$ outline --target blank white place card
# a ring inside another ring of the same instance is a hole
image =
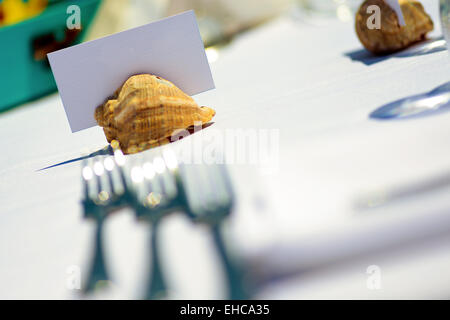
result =
[[[133,29],[50,53],[48,57],[72,132],[95,126],[94,110],[110,96],[132,75],[146,73],[158,75],[172,82],[189,95],[197,94],[214,88],[214,83],[195,16],[193,10]]]

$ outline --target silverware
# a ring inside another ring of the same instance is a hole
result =
[[[377,109],[370,114],[370,118],[381,119],[402,118],[416,116],[422,114],[427,114],[432,112],[441,111],[449,107],[450,107],[450,81],[440,86],[429,92],[401,99],[383,106]]]
[[[103,231],[105,220],[110,213],[123,207],[127,202],[130,196],[130,192],[127,188],[122,169],[124,162],[123,154],[116,152],[114,157],[99,157],[84,159],[82,163],[82,170],[84,197],[82,204],[85,218],[94,220],[96,232],[95,230],[94,250],[87,279],[83,289],[84,293],[89,293],[111,281],[105,260],[103,236]]]
[[[175,154],[168,148],[163,149],[163,152],[150,160],[144,159],[142,155],[128,161],[125,168],[125,156],[116,146],[114,156],[90,158],[83,160],[84,201],[82,202],[86,218],[94,219],[96,226],[94,252],[84,291],[88,293],[111,280],[105,260],[103,241],[103,228],[105,220],[110,213],[125,206],[133,208],[138,219],[147,221],[151,227],[151,265],[145,299],[159,299],[167,296],[167,286],[161,265],[158,241],[161,219],[172,212],[183,211],[196,223],[206,224],[210,229],[217,249],[223,264],[231,299],[245,299],[249,296],[243,282],[243,272],[233,256],[229,252],[222,235],[222,223],[231,213],[234,203],[234,197],[229,177],[223,165],[213,165],[185,166],[179,168]]]
[[[158,240],[159,236],[159,228],[162,218],[171,213],[182,210],[182,204],[178,196],[178,187],[175,175],[177,168],[177,163],[174,153],[169,149],[165,149],[162,155],[157,156],[151,160],[143,161],[132,167],[130,175],[135,193],[135,201],[133,206],[137,217],[147,221],[151,227],[151,264],[147,287],[144,299],[160,299],[167,296],[167,286],[161,266]]]
[[[383,206],[402,200],[426,194],[432,192],[437,191],[450,186],[450,171],[446,171],[441,173],[416,182],[414,183],[396,186],[371,192],[361,196],[355,201],[355,209],[362,210],[375,208]]]
[[[193,222],[205,224],[210,228],[216,248],[221,258],[225,271],[229,293],[229,298],[235,300],[248,299],[247,289],[244,283],[244,276],[241,267],[230,253],[226,246],[222,233],[222,226],[224,221],[231,213],[234,203],[234,196],[229,176],[224,165],[212,164],[214,165],[185,165],[180,167],[180,177],[185,205],[185,211]]]

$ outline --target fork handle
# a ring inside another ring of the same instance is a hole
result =
[[[159,228],[160,220],[155,220],[152,225],[151,236],[151,269],[148,282],[148,287],[145,298],[147,300],[152,300],[161,299],[167,296],[167,287],[164,278],[161,266],[158,245]]]
[[[83,290],[87,293],[94,291],[97,287],[98,284],[101,284],[101,281],[106,281],[110,280],[106,265],[103,244],[103,233],[104,217],[98,217],[96,221],[94,252],[91,264],[90,272]]]
[[[225,269],[227,283],[229,292],[229,299],[234,300],[244,300],[249,298],[245,289],[243,279],[243,273],[239,266],[234,262],[232,258],[228,253],[221,232],[220,227],[221,225],[219,223],[212,226],[211,229],[215,244],[221,258],[223,265]]]

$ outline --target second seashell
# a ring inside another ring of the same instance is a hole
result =
[[[116,139],[124,153],[134,153],[169,142],[172,135],[178,130],[185,129],[194,125],[208,123],[214,116],[216,111],[207,107],[201,107],[189,96],[169,81],[157,76],[148,74],[139,74],[131,77],[103,104],[98,107],[95,112],[95,118],[97,122],[103,129],[108,142]]]
[[[376,54],[385,54],[401,50],[418,41],[425,39],[427,33],[433,30],[433,23],[430,17],[428,16],[420,2],[413,0],[398,0],[404,17],[406,25],[400,26],[397,15],[393,9],[383,0],[366,0],[360,7],[356,15],[355,25],[357,36],[366,49]],[[368,10],[370,6],[375,6],[379,8],[380,28],[369,28],[368,21],[374,14],[372,11]]]

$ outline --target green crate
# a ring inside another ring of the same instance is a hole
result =
[[[101,0],[81,0],[75,1],[53,0],[41,14],[17,24],[0,27],[0,112],[13,107],[21,103],[43,96],[56,90],[56,84],[45,53],[50,48],[64,47],[80,43],[95,15]],[[66,23],[68,16],[67,9],[70,4],[77,4],[81,10],[81,23],[82,29],[76,33],[67,28]]]

